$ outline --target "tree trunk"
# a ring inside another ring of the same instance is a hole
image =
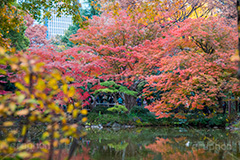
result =
[[[229,99],[228,104],[228,114],[231,114],[231,101]]]
[[[235,111],[237,114],[238,110],[238,100],[236,100],[235,103]]]
[[[93,96],[91,96],[91,98],[93,101],[93,103],[90,102],[90,111],[92,111],[92,109],[96,107],[96,98]]]
[[[223,108],[223,114],[225,114],[226,108],[227,107],[223,105],[223,101],[221,97],[220,98],[216,98],[218,99],[219,107],[219,108]]]
[[[125,100],[125,105],[128,110],[130,110],[132,107],[136,105],[136,97],[130,95],[124,94]]]

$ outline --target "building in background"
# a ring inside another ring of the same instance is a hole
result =
[[[47,28],[47,39],[50,39],[56,36],[57,35],[64,35],[64,31],[68,29],[70,25],[73,25],[72,16],[68,15],[62,15],[61,17],[57,17],[57,14],[52,14],[52,19],[48,20],[47,18],[44,23],[44,24]],[[79,0],[79,3],[81,3],[81,10],[86,10],[90,9],[90,0]],[[24,0],[17,0],[17,3],[20,3],[26,1]],[[35,23],[37,23],[36,21]]]
[[[62,15],[61,17],[57,17],[56,14],[52,14],[52,19],[48,20],[49,19],[45,20],[45,25],[47,28],[47,38],[50,39],[56,36],[57,35],[64,35],[64,31],[68,29],[69,26],[73,24],[72,20],[72,16],[68,16]]]
[[[72,16],[70,16],[62,15],[61,17],[57,17],[56,14],[52,14],[52,19],[50,20],[46,20],[45,23],[45,27],[46,25],[48,29],[47,32],[47,38],[50,39],[56,36],[57,35],[64,35],[64,31],[68,29],[70,25],[73,25]],[[89,0],[79,0],[79,3],[81,3],[81,10],[86,10],[90,9],[90,5]]]

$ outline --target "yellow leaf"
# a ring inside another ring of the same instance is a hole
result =
[[[25,88],[21,83],[17,82],[16,81],[15,85],[17,88],[23,91],[25,90]]]
[[[58,87],[56,79],[52,79],[48,82],[48,86],[54,89],[57,89]]]
[[[141,120],[139,119],[135,121],[138,123],[141,123]]]
[[[77,101],[75,104],[76,107],[79,107],[80,105],[79,101],[78,103]]]
[[[66,97],[63,98],[64,102],[68,102],[68,98]]]
[[[68,113],[71,113],[72,112],[74,107],[73,104],[69,104],[67,110]]]
[[[81,110],[81,114],[83,115],[87,115],[88,111],[86,109],[82,109],[84,110]]]
[[[42,142],[42,144],[49,145],[50,145],[50,142],[46,140]]]
[[[67,138],[64,138],[60,140],[60,143],[64,143],[69,144],[70,142],[71,141]]]
[[[26,143],[28,144],[21,144],[18,149],[21,150],[26,150],[29,149],[27,150],[32,149],[34,148],[34,145],[31,143]]]
[[[76,109],[74,109],[73,112],[72,116],[73,114],[73,118],[76,118],[78,115],[78,110]]]
[[[66,119],[62,119],[62,124],[66,124],[67,120],[66,122]]]
[[[28,114],[29,113],[28,109],[24,109],[16,112],[16,115],[23,116]]]
[[[8,143],[5,141],[0,141],[0,150],[1,150],[8,147]]]
[[[4,109],[4,105],[2,104],[0,104],[0,111]]]
[[[14,123],[11,121],[7,121],[3,123],[3,126],[8,127],[8,126],[12,126]]]
[[[22,129],[22,134],[21,132],[22,136],[26,134],[27,128],[27,126],[25,124]]]
[[[54,136],[53,134],[54,138],[59,138],[60,136],[61,135],[57,132],[54,132]]]
[[[86,122],[87,121],[87,117],[83,117],[82,120],[82,122]]]
[[[48,153],[48,149],[44,148],[41,148],[41,149],[44,153]]]
[[[0,74],[6,75],[6,70],[2,69],[0,69]]]
[[[25,95],[21,94],[20,96],[19,94],[17,101],[18,99],[18,103],[20,103],[25,99]]]
[[[43,140],[44,139],[47,137],[49,137],[49,133],[48,132],[44,132],[42,136]]]
[[[12,136],[10,136],[6,138],[7,142],[15,142],[16,140],[16,138]]]
[[[39,96],[41,98],[44,100],[48,99],[47,98],[47,95],[44,93],[40,93]]]
[[[68,97],[73,97],[75,93],[75,89],[72,85],[72,88],[71,86],[68,93]]]
[[[14,112],[16,108],[16,104],[12,102],[9,104],[9,108],[10,108],[12,112]]]
[[[65,126],[61,129],[64,131],[68,130],[70,128],[67,126]],[[62,119],[65,120],[67,119]]]
[[[5,51],[1,46],[0,49],[0,55],[4,55]]]
[[[67,82],[69,82],[74,81],[74,78],[66,76],[68,77],[65,78]]]
[[[36,117],[33,115],[29,117],[29,120],[32,122],[36,121]]]
[[[41,91],[45,90],[46,86],[45,82],[41,79],[39,79],[37,84],[36,87],[37,90]]]
[[[35,152],[34,154],[33,152],[33,157],[40,157],[44,154],[40,152]]]
[[[44,64],[43,62],[39,62],[41,63],[37,63],[33,68],[34,73],[35,72],[39,72],[40,70],[40,72],[44,69],[40,68],[45,65]]]
[[[67,94],[68,85],[66,84],[64,84],[62,88],[64,94]]]
[[[30,80],[29,75],[25,75],[27,76],[24,76],[24,80],[26,83],[27,84],[31,83],[30,82]]]
[[[24,158],[22,159],[28,158],[32,155],[31,154],[27,152],[21,152],[17,154],[19,157]]]
[[[53,73],[52,76],[58,80],[61,80],[61,75],[58,73]]]
[[[240,61],[240,57],[238,53],[240,51],[238,51],[230,58],[232,62],[233,61]]]
[[[53,144],[54,147],[57,147],[58,145],[58,141],[54,141]]]

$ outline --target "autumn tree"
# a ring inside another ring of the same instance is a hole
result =
[[[159,99],[151,105],[147,107],[150,111],[155,112],[159,118],[171,116],[177,110],[178,112],[175,116],[179,118],[184,111],[190,111],[196,109],[202,110],[206,105],[214,110],[222,107],[223,99],[231,98],[233,96],[239,96],[239,84],[236,78],[236,68],[230,58],[233,54],[236,48],[237,36],[233,29],[227,25],[224,25],[224,19],[210,17],[207,19],[200,18],[196,19],[190,19],[186,20],[170,30],[167,34],[166,41],[168,48],[164,49],[170,54],[167,56],[162,58],[159,64],[160,75],[155,76],[151,76],[148,78],[149,86],[156,87],[156,90],[160,90],[164,91]],[[169,49],[174,47],[178,47],[178,49],[172,52]]]
[[[16,7],[13,0],[9,1],[8,0],[4,0],[1,2],[0,9],[0,18],[1,22],[0,27],[0,46],[9,49],[12,47],[17,47],[17,50],[19,50],[23,49],[27,47],[29,42],[25,36],[24,37],[24,33],[26,28],[24,25],[23,20],[23,12]]]
[[[147,56],[149,57],[153,54],[158,54],[158,45],[154,46],[155,51],[151,48],[146,48],[150,42],[150,40],[153,40],[157,37],[161,36],[161,32],[162,28],[160,23],[154,23],[150,25],[147,25],[138,21],[139,17],[132,17],[126,13],[128,12],[124,11],[119,12],[119,15],[114,15],[114,13],[103,13],[100,18],[96,16],[89,20],[89,26],[85,29],[81,29],[72,37],[72,41],[79,44],[81,49],[90,52],[95,55],[99,57],[105,64],[105,70],[98,74],[99,78],[115,80],[118,83],[128,86],[132,90],[136,90],[140,75],[146,75],[147,73],[151,73],[152,66],[147,64],[143,63]],[[136,99],[129,97],[124,97],[130,100],[126,100],[128,108],[135,104]],[[152,64],[157,62],[157,58],[152,57]],[[141,51],[141,54],[138,52]]]
[[[181,105],[189,107],[202,109],[202,106],[206,105],[213,106],[209,101],[215,99],[220,104],[220,100],[216,99],[223,98],[227,94],[227,90],[231,90],[235,96],[237,91],[230,87],[236,85],[234,77],[229,79],[223,74],[232,75],[234,71],[229,60],[230,53],[234,49],[235,39],[234,32],[231,32],[231,25],[226,25],[224,21],[219,17],[213,18],[210,13],[214,13],[215,9],[210,9],[206,6],[207,0],[204,4],[199,1],[171,1],[171,3],[164,1],[160,3],[154,1],[151,3],[146,2],[137,3],[135,7],[126,9],[122,6],[120,11],[115,9],[104,12],[99,16],[94,16],[86,22],[90,25],[84,28],[80,28],[77,33],[70,39],[79,46],[60,52],[56,51],[52,46],[29,50],[33,54],[38,55],[43,62],[47,63],[44,67],[48,69],[55,68],[61,71],[63,76],[69,76],[75,78],[71,85],[77,87],[87,86],[88,83],[99,84],[99,80],[112,80],[121,85],[126,86],[131,90],[136,90],[138,84],[142,81],[147,79],[150,87],[155,88],[155,92],[161,90],[165,92],[160,96],[167,98],[163,102],[160,100],[154,103],[149,109],[155,112],[160,116],[161,112],[168,112],[172,111]],[[202,69],[203,75],[201,83],[199,83],[199,91],[195,88],[191,77],[200,76],[198,72],[202,65],[207,67]],[[178,94],[178,89],[186,80],[192,88],[189,96],[189,94],[183,86],[182,95]],[[135,104],[135,99],[126,95],[125,100],[128,109]],[[89,96],[90,92],[84,95],[82,89],[78,88],[78,95],[83,98]],[[210,73],[210,68],[220,77],[216,77],[207,79]],[[205,81],[209,83],[204,84],[211,91],[203,91],[204,89],[200,87]],[[214,96],[210,93],[214,87],[218,88],[216,92],[214,89]],[[202,101],[198,101],[198,96],[202,96]],[[176,9],[179,5],[184,10]],[[186,102],[187,98],[191,101]],[[216,78],[216,82],[212,82]]]
[[[6,82],[5,77],[11,77],[17,89],[12,92],[1,92],[0,101],[0,116],[3,136],[0,142],[0,158],[20,158],[25,159],[46,157],[45,156],[47,152],[48,160],[53,159],[54,149],[58,144],[69,144],[70,140],[66,137],[76,137],[84,135],[76,130],[77,124],[68,125],[69,119],[69,115],[64,112],[58,105],[63,103],[68,106],[67,110],[70,115],[71,113],[70,119],[78,118],[78,115],[86,115],[87,111],[83,109],[79,101],[73,101],[75,94],[75,88],[69,86],[72,78],[66,76],[62,78],[60,71],[53,68],[47,70],[43,69],[44,63],[33,55],[29,54],[29,51],[25,52],[16,51],[16,48],[20,50],[27,46],[17,48],[21,43],[15,43],[15,38],[25,42],[24,35],[25,28],[21,27],[25,25],[24,16],[27,12],[34,13],[35,18],[46,17],[51,17],[50,13],[53,7],[57,14],[64,12],[71,14],[79,13],[79,6],[77,1],[68,1],[60,4],[58,1],[36,1],[28,1],[22,2],[26,5],[19,6],[14,0],[2,0],[0,6],[0,18],[1,22],[0,27],[0,55],[1,63],[0,67],[1,89],[5,87],[1,85]],[[27,144],[33,146],[35,145],[28,141],[29,129],[37,122],[47,124],[47,127],[42,136],[42,140],[49,146],[49,150],[40,149],[31,153],[23,146]],[[16,144],[21,141],[21,146],[17,148],[11,145],[14,143]],[[77,120],[81,122],[86,122],[86,117],[83,117]],[[8,72],[8,66],[15,73]],[[79,17],[78,14],[74,17],[75,21]],[[13,37],[19,35],[20,33],[21,38]],[[45,12],[41,12],[42,9],[48,10]],[[60,135],[60,129],[64,136]],[[36,39],[31,42],[35,43]],[[12,31],[16,33],[11,34]],[[20,126],[17,128],[14,126]]]
[[[24,19],[26,22],[27,30],[26,28],[25,35],[29,38],[30,42],[30,47],[35,47],[44,45],[48,44],[47,35],[47,27],[43,25],[39,24],[34,24],[34,20],[29,14],[25,16]]]
[[[44,64],[38,57],[34,57],[22,52],[14,55],[8,56],[1,50],[1,57],[2,63],[10,65],[12,69],[16,74],[15,78],[17,81],[14,85],[18,88],[12,93],[6,93],[0,97],[0,113],[1,125],[5,127],[2,130],[5,140],[0,141],[1,148],[0,149],[1,153],[0,157],[12,157],[17,156],[23,158],[29,158],[36,157],[41,158],[46,156],[42,153],[47,153],[49,160],[52,159],[54,152],[54,148],[59,144],[68,143],[71,141],[67,137],[71,136],[78,137],[77,135],[82,136],[82,133],[76,130],[77,124],[68,124],[69,120],[68,115],[59,106],[59,104],[64,104],[68,105],[67,112],[72,114],[72,119],[76,119],[81,114],[86,115],[87,111],[83,109],[79,102],[73,102],[68,100],[74,98],[75,92],[75,88],[68,85],[71,80],[70,76],[63,79],[60,72],[55,69],[47,71],[43,68]],[[49,146],[49,150],[39,149],[33,152],[28,152],[28,148],[22,147],[27,144],[33,146],[35,146],[28,140],[30,127],[36,123],[44,123],[48,125],[47,129],[43,133],[42,138]],[[16,148],[10,144],[18,142],[21,141],[21,146]],[[82,117],[79,121],[86,122],[86,117]],[[65,137],[60,136],[60,130],[63,132]],[[13,127],[10,131],[8,127],[19,126],[18,128]],[[56,97],[61,96],[61,99]],[[21,133],[19,137],[19,133]]]

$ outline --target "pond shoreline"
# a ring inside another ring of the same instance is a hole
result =
[[[231,129],[223,126],[216,126],[212,127],[208,126],[200,126],[184,125],[133,125],[125,124],[113,123],[113,125],[107,125],[97,124],[99,125],[93,124],[87,125],[83,125],[84,128],[99,129],[105,129],[109,128],[118,129],[123,129],[140,128],[147,128],[154,127],[152,128],[163,127],[178,127],[189,128],[202,129],[206,128],[204,129]]]

